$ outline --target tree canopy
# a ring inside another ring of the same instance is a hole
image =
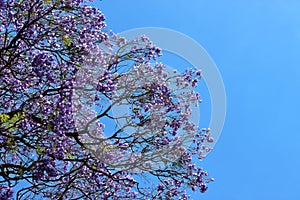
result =
[[[105,18],[99,9],[89,6],[85,0],[0,0],[0,160],[0,199],[86,199],[188,199],[187,189],[204,192],[208,189],[206,184],[212,180],[204,170],[196,165],[198,159],[203,159],[202,152],[211,150],[202,145],[206,142],[212,142],[209,129],[199,129],[191,117],[193,108],[198,106],[201,97],[194,90],[201,75],[200,71],[188,69],[183,74],[171,71],[164,64],[156,62],[156,58],[161,56],[161,51],[145,35],[130,41],[106,30]]]

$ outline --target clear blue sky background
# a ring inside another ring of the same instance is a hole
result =
[[[217,1],[191,0],[187,1],[177,0],[123,0],[105,0],[95,4],[106,14],[108,27],[115,32],[121,32],[129,29],[149,26],[169,28],[183,33],[193,38],[207,50],[217,65],[222,75],[227,95],[227,115],[225,125],[221,136],[214,150],[201,164],[209,171],[211,176],[216,179],[215,183],[210,184],[208,192],[199,196],[194,195],[192,199],[213,200],[296,200],[300,199],[300,122],[299,118],[300,108],[300,0],[237,0]]]

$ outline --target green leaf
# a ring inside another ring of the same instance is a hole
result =
[[[68,47],[72,44],[72,40],[71,39],[68,35],[64,35],[63,38],[63,40],[62,41],[65,46]]]
[[[8,116],[10,115],[4,114],[0,114],[0,121],[2,125],[4,125],[5,128],[9,128],[8,131],[12,131],[16,128],[12,128],[15,126],[19,124],[19,122],[25,118],[24,116],[24,112],[20,112],[18,113],[13,115],[13,117]]]
[[[44,4],[52,4],[52,0],[44,0]]]
[[[0,114],[0,122],[2,123],[6,123],[10,118],[10,116],[6,114]]]
[[[75,156],[69,153],[66,153],[67,158],[71,159],[75,158]]]
[[[36,147],[36,151],[37,153],[45,155],[45,148],[44,148],[37,146]]]

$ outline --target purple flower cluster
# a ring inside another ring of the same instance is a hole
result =
[[[55,177],[59,174],[58,173],[55,168],[55,161],[47,159],[45,159],[41,161],[42,162],[36,164],[35,169],[33,173],[33,179],[38,182],[39,181],[42,179],[50,179]]]
[[[12,188],[9,187],[4,185],[0,185],[0,200],[7,200],[12,199],[13,195],[13,191]]]
[[[101,77],[100,76],[99,80],[100,78],[99,83],[97,86],[96,90],[101,93],[106,94],[110,93],[114,91],[116,87],[116,82],[114,80],[113,76],[109,71],[105,71]]]

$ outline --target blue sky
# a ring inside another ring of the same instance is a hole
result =
[[[105,0],[95,4],[106,14],[108,27],[115,32],[120,32],[134,28],[154,26],[172,29],[183,33],[193,38],[206,49],[217,65],[224,81],[227,97],[227,113],[225,125],[221,136],[214,150],[201,164],[216,179],[215,183],[210,184],[207,193],[199,196],[193,195],[194,200],[263,200],[267,199],[278,200],[295,200],[300,199],[300,144],[300,122],[299,118],[300,112],[300,67],[300,1],[284,0],[247,0],[210,1],[198,0],[183,1],[175,0],[154,0],[150,1],[134,0],[121,1],[117,0]]]

